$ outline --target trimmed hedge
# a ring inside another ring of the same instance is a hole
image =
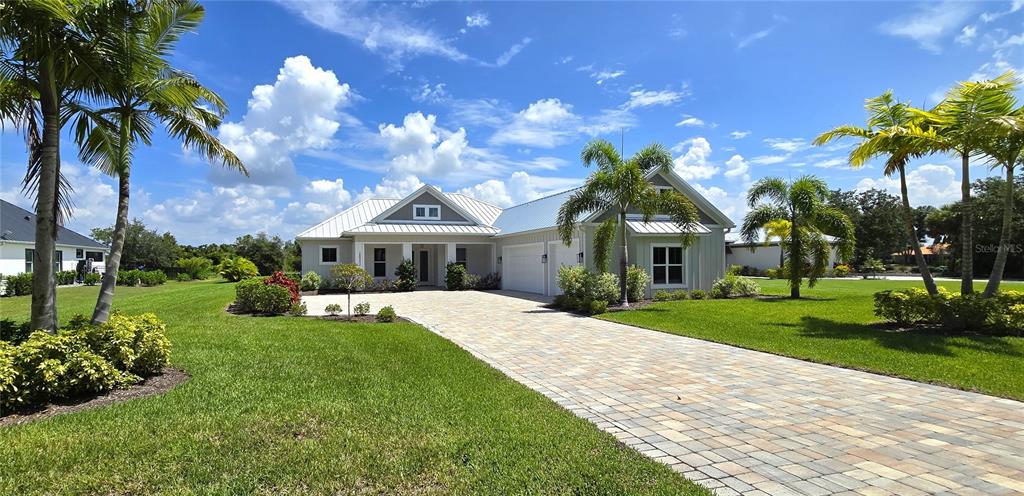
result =
[[[721,299],[737,297],[750,297],[760,295],[760,286],[752,280],[746,277],[733,274],[727,274],[726,276],[715,281],[711,290],[711,297],[717,299]]]
[[[250,278],[240,281],[236,286],[236,296],[235,305],[240,312],[270,315],[284,314],[290,310],[293,303],[291,295],[287,288],[276,284],[270,284],[259,278]]]
[[[32,273],[23,273],[21,274],[5,276],[4,279],[5,285],[4,296],[21,296],[31,294],[33,277],[32,278]]]
[[[1009,334],[1024,335],[1024,291],[1002,291],[989,298],[977,293],[964,295],[957,293],[951,293],[941,287],[937,295],[930,295],[922,288],[909,288],[911,289],[882,291],[874,294],[875,315],[901,326],[924,325],[940,326],[955,332],[978,332],[992,334]]]

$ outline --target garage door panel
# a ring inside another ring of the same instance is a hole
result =
[[[543,254],[543,244],[537,244],[504,247],[502,251],[502,289],[542,294],[544,293],[544,268],[541,258]]]

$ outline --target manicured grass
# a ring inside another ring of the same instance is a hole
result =
[[[167,322],[173,349],[172,362],[193,376],[187,383],[164,395],[56,417],[25,425],[0,428],[0,494],[137,494],[158,493],[275,494],[372,493],[484,494],[537,493],[611,494],[615,493],[708,494],[668,469],[617,443],[613,437],[493,369],[446,340],[412,324],[352,324],[286,317],[256,318],[229,315],[222,310],[233,297],[232,283],[171,283],[157,288],[119,288],[115,308],[131,313],[152,311]],[[58,290],[62,318],[89,311],[96,297],[96,287]],[[28,297],[0,300],[4,318],[27,319]]]
[[[802,300],[776,299],[750,299],[662,302],[634,311],[605,314],[602,318],[646,328],[818,362],[865,370],[1017,399],[1024,400],[1024,382],[1021,378],[1021,367],[1024,362],[1024,337],[946,336],[913,332],[885,332],[868,324],[880,320],[873,315],[873,293],[885,289],[912,287],[921,283],[901,281],[825,280],[813,289],[804,288]],[[789,295],[786,283],[780,280],[758,280],[766,294]],[[942,282],[950,291],[958,291],[958,282]],[[1024,284],[1004,284],[1007,289],[1024,289]]]

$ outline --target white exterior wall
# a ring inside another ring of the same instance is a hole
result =
[[[33,249],[35,244],[8,241],[0,243],[0,274],[5,275],[19,274],[25,272],[25,249]],[[77,264],[76,251],[82,248],[84,257],[85,251],[102,251],[105,257],[109,255],[108,250],[89,247],[76,247],[58,244],[57,248],[62,254],[63,259],[61,271],[72,271],[76,269]],[[103,273],[105,265],[105,261],[93,263],[97,272]]]

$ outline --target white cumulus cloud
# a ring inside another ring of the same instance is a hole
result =
[[[687,181],[709,179],[718,173],[721,169],[709,162],[712,149],[708,140],[702,137],[697,137],[680,143],[673,147],[673,151],[682,152],[685,148],[685,153],[674,159],[674,170]]]

